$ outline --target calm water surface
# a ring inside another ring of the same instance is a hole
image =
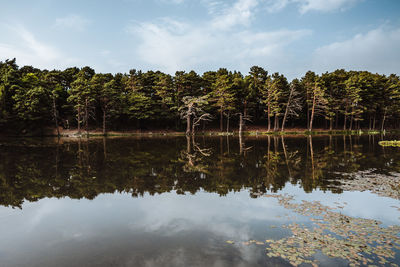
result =
[[[310,247],[314,241],[327,247],[331,246],[337,255],[333,256],[319,246],[306,260],[322,266],[346,266],[359,256],[370,260],[369,264],[400,264],[400,257],[397,228],[400,224],[400,186],[398,178],[400,171],[400,148],[382,148],[377,141],[384,139],[400,139],[395,136],[326,136],[322,137],[248,137],[241,139],[234,137],[223,137],[187,139],[183,137],[169,138],[63,139],[0,139],[0,266],[289,266],[297,263],[306,266],[310,263],[287,257],[288,251],[268,250],[275,241],[299,247],[286,238],[298,235],[289,225],[298,225],[313,232],[313,220],[326,211],[324,219],[329,224],[322,235],[305,242],[305,247]],[[347,239],[337,234],[336,226],[352,227],[350,235],[367,237],[373,235],[378,223],[382,232],[378,235],[384,242],[361,245],[355,241],[341,246],[340,242]],[[360,228],[354,228],[353,220],[366,219]],[[304,251],[294,248],[289,254],[302,256]],[[334,240],[324,239],[329,232]],[[309,205],[299,212],[300,205]],[[390,250],[392,255],[380,255]],[[324,211],[327,206],[335,209]],[[364,183],[366,178],[374,181]],[[309,214],[312,209],[319,211]],[[373,250],[364,254],[369,248]]]

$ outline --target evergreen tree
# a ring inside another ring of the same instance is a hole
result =
[[[219,114],[220,112],[220,131],[223,132],[223,118],[225,113],[227,119],[227,131],[229,131],[229,120],[231,112],[234,110],[234,103],[235,97],[234,93],[232,89],[232,83],[230,78],[230,74],[228,73],[226,69],[220,69],[217,73],[216,80],[213,85],[213,90],[211,94],[215,105],[218,109]]]
[[[68,101],[73,104],[76,111],[78,134],[80,134],[81,126],[82,121],[85,125],[86,131],[88,132],[89,121],[89,117],[92,110],[95,99],[95,94],[94,94],[90,85],[90,81],[95,74],[94,70],[89,67],[83,67],[76,76],[76,78],[71,84],[70,96],[68,97]]]

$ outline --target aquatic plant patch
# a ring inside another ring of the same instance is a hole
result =
[[[400,147],[400,141],[394,140],[390,141],[380,141],[379,144],[380,145],[384,147],[390,146],[395,147]]]
[[[265,195],[265,197],[269,197],[277,199],[278,203],[285,208],[291,210],[300,215],[308,217],[311,223],[311,227],[307,227],[294,222],[282,227],[291,231],[292,235],[278,240],[267,240],[263,243],[266,245],[267,257],[279,257],[288,261],[291,265],[296,266],[303,264],[309,264],[317,267],[319,263],[314,257],[317,253],[321,253],[329,257],[343,259],[348,261],[350,266],[371,265],[384,265],[399,266],[393,261],[397,251],[400,250],[400,225],[385,227],[381,226],[381,221],[352,217],[341,213],[344,203],[335,207],[330,207],[323,205],[317,201],[303,201],[300,203],[294,203],[294,197],[289,195]],[[256,244],[260,244],[260,241],[253,240],[241,243],[245,245]],[[234,244],[234,240],[227,243]]]
[[[357,191],[361,192],[365,191],[369,191],[380,196],[387,197],[395,199],[400,199],[400,173],[390,173],[390,175],[376,174],[371,171],[367,171],[361,172],[361,171],[354,174],[350,175],[350,179],[342,179],[335,181],[339,184],[334,186],[345,191]]]

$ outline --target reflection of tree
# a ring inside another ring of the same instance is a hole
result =
[[[281,138],[282,148],[285,160],[286,166],[288,171],[289,177],[289,178],[292,182],[294,177],[293,174],[293,169],[298,170],[301,159],[298,155],[298,150],[288,152],[287,149],[285,142],[285,138],[282,134]]]
[[[282,161],[281,154],[278,150],[278,145],[279,139],[275,135],[273,138],[273,152],[271,146],[271,138],[269,135],[267,138],[268,145],[267,148],[267,152],[263,159],[265,160],[264,165],[266,174],[265,175],[265,180],[264,184],[265,188],[269,189],[275,192],[279,189],[283,188],[286,181],[286,179],[281,177],[283,172],[278,170],[282,169],[280,166],[283,162]]]
[[[184,162],[185,163],[182,168],[183,168],[184,172],[196,172],[203,173],[203,174],[207,173],[207,166],[204,162],[204,157],[208,157],[211,156],[211,149],[203,148],[200,147],[198,143],[195,142],[195,139],[193,135],[191,139],[190,136],[186,136],[187,143],[187,147],[186,150],[182,150],[181,152],[181,156],[179,160],[180,162]]]
[[[98,139],[67,141],[63,139],[52,141],[19,140],[0,143],[0,204],[20,207],[24,200],[35,201],[47,197],[93,198],[102,193],[127,192],[135,196],[175,191],[179,193],[194,193],[200,190],[224,195],[229,192],[250,189],[252,196],[283,188],[287,182],[298,184],[308,192],[318,188],[335,192],[343,191],[338,185],[337,179],[352,179],[348,174],[371,170],[373,174],[387,175],[393,172],[400,172],[400,156],[397,150],[387,147],[383,158],[381,146],[372,146],[373,137],[345,137],[340,136],[326,137],[293,138],[271,136],[263,138],[242,137],[239,142],[232,137],[202,138],[190,139],[180,138],[146,139],[131,138],[123,139]]]
[[[252,147],[246,147],[244,138],[242,134],[239,134],[238,140],[239,138],[239,143],[240,155],[242,155],[242,153],[245,157],[247,153],[247,151],[251,150]]]

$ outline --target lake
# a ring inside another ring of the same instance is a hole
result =
[[[400,147],[380,147],[378,140],[400,140],[398,136],[363,135],[359,136],[322,136],[196,137],[142,137],[73,139],[0,139],[0,266],[290,266],[294,265],[311,266],[385,265],[396,266],[400,264]]]

